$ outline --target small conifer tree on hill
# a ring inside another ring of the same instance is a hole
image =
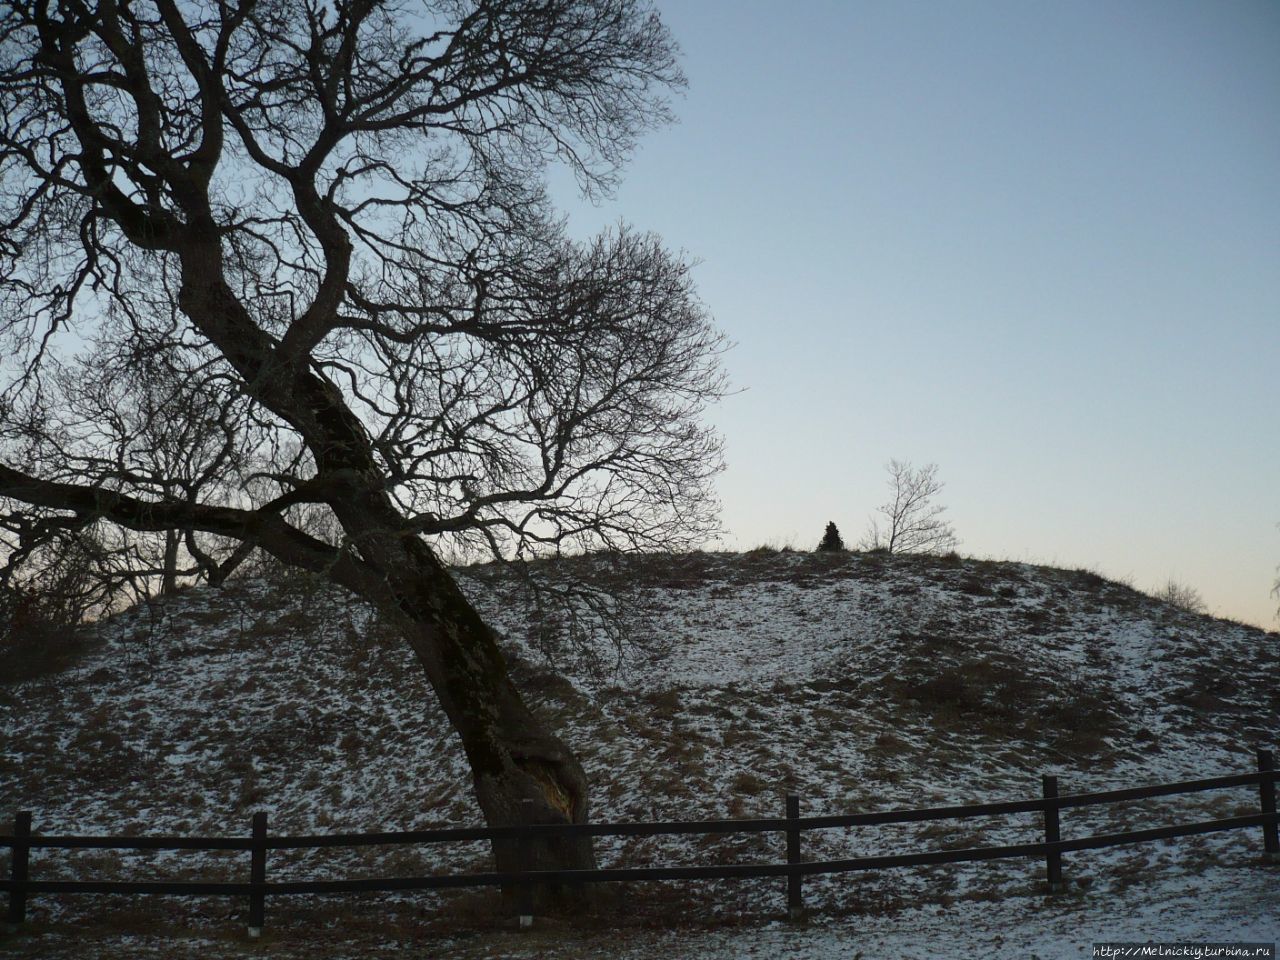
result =
[[[818,552],[839,552],[844,551],[845,547],[844,543],[834,522],[829,522],[826,527],[824,535],[817,548]]]

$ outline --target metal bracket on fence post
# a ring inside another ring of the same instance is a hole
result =
[[[1046,843],[1056,843],[1061,840],[1060,829],[1059,807],[1055,802],[1059,796],[1058,787],[1058,780],[1056,776],[1044,775],[1042,779],[1043,789],[1043,796],[1046,802],[1044,810],[1044,830]],[[1054,850],[1046,854],[1048,889],[1049,894],[1063,891],[1061,852]]]
[[[1263,826],[1265,857],[1272,862],[1280,862],[1280,831],[1274,818],[1277,812],[1276,785],[1274,779],[1264,778],[1259,782],[1261,807],[1262,813],[1272,815],[1273,819]],[[1257,764],[1259,773],[1266,774],[1275,770],[1275,761],[1272,751],[1260,748],[1257,752]]]
[[[797,822],[799,818],[799,796],[789,792],[786,796],[786,814],[787,862],[792,869],[788,874],[788,917],[793,922],[801,920],[804,914],[802,886],[802,874],[796,869],[801,862],[801,838],[800,829]]]
[[[248,928],[248,936],[254,940],[260,937],[264,926],[265,904],[265,894],[266,850],[267,816],[265,812],[256,812],[252,819],[252,835],[250,881],[254,888],[250,895],[250,902]]]
[[[25,910],[27,893],[26,884],[29,878],[29,860],[32,813],[24,811],[16,814],[14,824],[10,874],[12,883],[10,890],[6,925],[12,933],[25,919]]]
[[[534,893],[533,882],[522,882],[518,889],[519,911],[519,928],[528,930],[533,924],[533,909]],[[534,844],[532,838],[526,837],[521,844],[522,869],[530,870],[534,861]],[[522,824],[528,826],[534,823],[536,812],[535,802],[529,798],[521,800]]]

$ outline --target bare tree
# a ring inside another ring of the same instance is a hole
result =
[[[45,643],[53,632],[68,633],[91,614],[110,608],[128,582],[117,575],[122,566],[120,547],[106,541],[102,523],[74,519],[60,523],[68,518],[4,518],[3,530],[15,543],[0,569],[0,641],[17,644],[30,627],[34,643]]]
[[[1199,592],[1193,587],[1170,578],[1167,582],[1153,593],[1154,597],[1163,602],[1190,613],[1197,614],[1203,614],[1207,613],[1208,608]]]
[[[892,492],[892,498],[880,507],[870,521],[868,530],[860,544],[863,549],[882,550],[891,553],[915,553],[938,554],[954,549],[958,542],[950,523],[941,517],[946,508],[933,502],[945,485],[937,478],[937,465],[932,463],[916,469],[910,463],[894,459],[885,466],[889,474],[888,484]]]
[[[160,351],[111,362],[110,354],[79,358],[57,374],[59,394],[80,428],[82,444],[113,461],[116,471],[125,471],[132,488],[150,498],[200,503],[205,488],[236,483],[236,473],[242,474],[250,437],[236,427],[236,409],[244,400],[199,370],[173,367],[171,359]],[[109,570],[98,570],[99,577],[118,577],[127,587],[126,596],[133,600],[150,597],[157,588],[162,595],[173,593],[183,579],[201,578],[215,580],[225,577],[244,556],[245,550],[221,549],[191,527],[139,532],[116,528],[112,533],[120,547]],[[210,554],[227,553],[222,559]]]
[[[589,787],[575,753],[525,707],[494,639],[441,560],[453,550],[513,559],[569,548],[670,548],[698,544],[716,525],[710,481],[720,466],[719,441],[702,423],[703,407],[723,393],[719,337],[691,286],[690,267],[653,238],[621,228],[584,245],[568,241],[543,192],[543,170],[552,160],[569,165],[586,191],[608,190],[639,133],[668,119],[667,91],[683,82],[668,31],[642,0],[436,0],[422,4],[299,0],[6,0],[0,21],[0,493],[11,555],[50,529],[100,524],[141,535],[182,531],[189,561],[212,573],[250,547],[327,577],[370,602],[401,629],[466,749],[480,805],[490,823],[519,823],[524,799],[548,822],[586,819]],[[533,863],[581,867],[592,863],[590,842],[548,841]],[[330,516],[335,537],[316,537],[296,522],[300,509]],[[509,846],[495,845],[500,868],[520,862]],[[120,409],[160,431],[136,431]]]

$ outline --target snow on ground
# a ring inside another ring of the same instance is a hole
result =
[[[670,960],[760,958],[798,960],[847,960],[881,958],[928,960],[947,958],[1017,958],[1021,960],[1075,960],[1091,956],[1095,942],[1275,942],[1280,907],[1273,876],[1255,878],[1264,883],[1271,880],[1271,890],[1259,898],[1259,890],[1242,890],[1236,881],[1214,874],[1191,884],[1156,884],[1138,894],[1123,895],[1096,903],[1057,902],[1038,897],[958,908],[914,907],[890,914],[802,927],[780,921],[745,929],[651,931],[622,943],[586,939],[570,942],[568,955],[553,953],[562,940],[558,935],[548,936],[550,943],[522,942],[518,935],[508,936],[502,944],[485,944],[476,953],[457,956],[533,958],[551,955],[638,960],[661,956]]]
[[[533,704],[578,747],[593,783],[595,820],[698,819],[782,814],[783,793],[799,792],[805,815],[1035,797],[1043,773],[1058,773],[1063,793],[1249,771],[1256,747],[1280,748],[1280,667],[1275,634],[1184,613],[1086,572],[974,561],[760,552],[614,560],[583,558],[539,565],[533,575],[617,592],[627,641],[620,661],[602,630],[584,639],[595,659],[568,647],[549,665],[536,642],[540,620],[518,582],[487,567],[461,571],[479,607],[501,631],[518,681]],[[252,811],[267,810],[272,833],[363,831],[480,823],[462,756],[406,650],[367,610],[332,590],[284,577],[191,591],[100,625],[96,643],[71,669],[0,685],[0,785],[10,807],[33,810],[37,833],[245,834]],[[632,885],[624,897],[642,923],[625,926],[634,954],[684,956],[963,956],[1001,936],[1011,956],[1073,956],[1092,939],[1276,938],[1278,867],[1259,864],[1260,830],[1069,855],[1067,894],[1046,900],[1040,893],[1042,865],[1013,860],[807,880],[813,919],[807,927],[767,926],[783,907],[778,882]],[[519,938],[469,899],[423,896],[269,902],[281,957],[316,927],[333,940],[351,909],[388,911],[398,944],[430,938],[432,956],[575,956],[624,954],[615,935],[552,928]],[[1039,840],[1037,816],[807,833],[803,851],[811,859]],[[437,848],[273,853],[271,878],[397,875],[486,867],[484,844]],[[40,876],[243,877],[243,854],[37,853]],[[1063,813],[1064,837],[1256,812],[1257,795],[1243,789]],[[131,929],[128,952],[107,943],[124,903],[116,899],[33,897],[30,912],[44,952],[99,941],[103,956],[148,955],[147,937]],[[601,865],[777,861],[781,837],[601,838]],[[239,949],[241,903],[154,899],[141,908],[149,924],[207,952]],[[478,918],[464,937],[439,920],[471,909]],[[380,942],[375,922],[350,949],[363,957]],[[32,947],[27,936],[0,942],[0,951]],[[666,929],[688,946],[673,954]],[[966,945],[939,953],[938,938]]]
[[[290,929],[260,941],[247,941],[241,930],[216,930],[211,937],[158,925],[125,933],[101,928],[61,935],[57,930],[0,941],[0,956],[38,956],[48,960],[81,960],[88,957],[142,959],[200,956],[204,960],[228,960],[250,956],[279,959],[373,960],[377,958],[463,960],[543,960],[652,960],[738,960],[744,958],[803,960],[944,960],[978,958],[1021,960],[1077,960],[1091,957],[1094,944],[1106,942],[1215,943],[1275,943],[1279,931],[1280,889],[1274,869],[1210,869],[1193,881],[1150,883],[1105,897],[1033,896],[944,907],[931,903],[886,913],[798,924],[769,919],[747,924],[571,928],[541,919],[529,931],[498,924],[459,933],[406,927],[364,928],[353,934],[342,921]]]

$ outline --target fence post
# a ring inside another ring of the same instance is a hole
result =
[[[1043,796],[1046,801],[1044,811],[1044,831],[1046,843],[1056,843],[1061,840],[1060,829],[1059,808],[1056,802],[1059,795],[1057,777],[1049,775],[1042,776]],[[1060,892],[1063,888],[1061,852],[1055,850],[1047,853],[1046,858],[1048,893]]]
[[[267,818],[266,812],[256,812],[252,818],[252,835],[250,881],[254,888],[250,895],[248,930],[249,937],[255,939],[261,936],[265,913],[265,893]]]
[[[801,832],[798,824],[799,814],[799,796],[789,792],[786,796],[786,818],[787,862],[791,869],[788,874],[788,916],[791,921],[800,921],[803,916],[802,874],[798,871],[798,866],[801,862]]]
[[[530,881],[519,883],[517,895],[519,914],[518,922],[521,929],[532,928],[533,921],[534,884]],[[529,797],[521,800],[521,824],[528,827],[534,823],[536,815],[535,801]],[[524,871],[531,869],[535,860],[534,851],[535,843],[532,837],[526,836],[523,840],[523,849],[521,859]]]
[[[1263,825],[1265,857],[1273,862],[1280,862],[1280,831],[1274,818],[1271,822]],[[1259,784],[1262,813],[1275,815],[1277,811],[1275,780],[1270,779],[1262,779]],[[1259,772],[1265,774],[1275,770],[1275,761],[1272,751],[1265,749],[1257,749],[1257,764]]]
[[[24,922],[27,892],[25,886],[29,878],[29,856],[32,813],[24,811],[16,814],[14,822],[10,877],[14,885],[10,888],[7,918],[7,925],[12,929]]]

